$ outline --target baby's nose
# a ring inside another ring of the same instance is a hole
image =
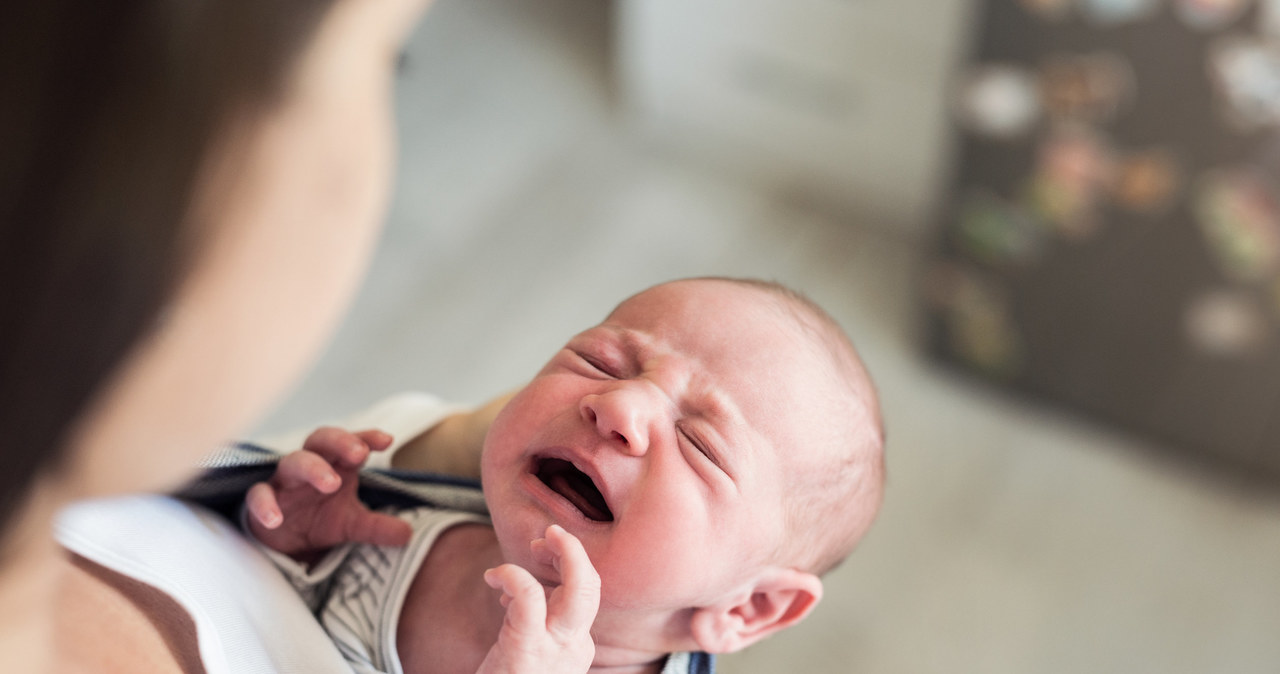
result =
[[[600,435],[625,453],[635,456],[641,456],[646,453],[648,446],[648,416],[645,412],[644,402],[636,392],[624,390],[615,390],[604,393],[584,396],[580,404],[580,413],[583,419],[594,426]]]

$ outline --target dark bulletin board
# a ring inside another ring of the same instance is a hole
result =
[[[967,63],[956,77],[951,100],[960,138],[936,250],[923,283],[932,353],[974,374],[1158,439],[1163,445],[1230,460],[1233,465],[1280,479],[1280,2],[1256,0],[991,0],[985,4]]]

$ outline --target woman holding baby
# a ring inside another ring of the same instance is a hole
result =
[[[0,426],[6,430],[0,508],[0,651],[13,671],[346,671],[340,660],[310,661],[305,635],[268,620],[248,624],[267,649],[253,666],[228,664],[209,643],[234,637],[199,627],[187,585],[156,586],[60,549],[54,539],[55,513],[74,500],[136,492],[163,492],[191,477],[196,458],[244,431],[297,381],[336,324],[367,263],[386,204],[393,150],[390,96],[397,53],[429,0],[119,0],[102,4],[61,0],[13,0],[0,9],[0,148],[0,276]],[[816,574],[780,571],[769,576],[772,602],[749,590],[698,629],[705,635],[739,634],[743,625],[767,624],[740,639],[698,639],[706,650],[732,650],[804,617],[821,593]],[[448,417],[422,438],[446,449],[444,470],[475,473],[475,447],[501,401],[472,415]],[[137,532],[187,554],[162,528]],[[198,560],[216,572],[217,559]]]
[[[202,671],[188,616],[163,593],[86,565],[68,565],[51,535],[56,511],[73,499],[172,488],[191,475],[195,459],[248,427],[287,391],[318,353],[363,273],[385,209],[393,156],[391,89],[400,45],[429,3],[425,0],[124,0],[85,3],[72,0],[11,0],[0,9],[0,222],[0,427],[5,428],[0,496],[0,650],[10,671]]]

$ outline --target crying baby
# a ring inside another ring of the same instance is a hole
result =
[[[272,481],[256,485],[247,498],[248,528],[261,543],[276,552],[295,584],[312,597],[326,629],[357,672],[691,672],[711,653],[734,652],[803,620],[822,597],[822,576],[847,556],[870,526],[881,504],[884,480],[883,431],[875,389],[850,340],[828,314],[804,296],[774,282],[702,277],[660,284],[624,300],[603,322],[573,337],[497,415],[485,439],[480,467],[488,516],[427,507],[372,513],[356,499],[355,474],[369,455],[392,442],[384,432],[321,429],[282,461]]]

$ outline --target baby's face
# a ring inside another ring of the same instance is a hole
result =
[[[813,463],[800,457],[829,439],[821,430],[833,396],[823,359],[817,356],[811,342],[770,293],[721,281],[683,281],[656,287],[624,303],[605,322],[574,337],[498,416],[487,438],[483,459],[484,491],[506,559],[525,567],[546,584],[560,582],[557,570],[534,559],[528,544],[556,522],[581,540],[602,579],[603,607],[658,610],[708,605],[742,584],[771,557],[785,533],[782,500],[788,474]]]

